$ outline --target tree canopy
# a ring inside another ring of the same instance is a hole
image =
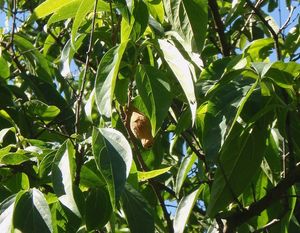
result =
[[[48,233],[73,232],[130,232],[134,233],[233,232],[300,232],[300,66],[299,1],[257,0],[40,0],[0,0],[0,232]]]

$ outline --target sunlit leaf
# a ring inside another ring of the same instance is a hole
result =
[[[162,50],[164,57],[164,58],[175,75],[175,76],[180,84],[187,98],[192,114],[192,122],[194,123],[196,114],[197,104],[195,95],[193,79],[191,71],[189,67],[189,62],[182,56],[180,52],[177,48],[167,41],[160,39],[159,42],[160,49]]]
[[[77,202],[76,204],[73,182],[75,174],[75,151],[71,142],[68,139],[60,148],[57,152],[52,166],[52,176],[53,188],[61,203],[67,208],[80,218],[81,214]]]
[[[202,192],[204,186],[200,186],[200,187],[188,195],[183,197],[180,201],[176,211],[174,220],[173,225],[174,229],[174,233],[183,233],[186,225],[188,221],[189,217],[196,202],[200,193]]]
[[[170,167],[166,167],[166,168],[154,170],[146,172],[138,172],[138,180],[140,181],[144,181],[150,179],[151,179],[167,172],[172,168]]]
[[[109,118],[111,115],[111,104],[113,99],[117,76],[119,71],[119,67],[122,59],[122,57],[127,45],[127,41],[109,50],[103,57],[98,67],[96,80],[95,87],[96,87],[95,98],[99,113]]]
[[[207,0],[164,0],[165,8],[167,12],[167,15],[174,29],[184,38],[185,42],[189,47],[195,51],[201,52],[203,47],[205,38],[208,19],[208,5]]]

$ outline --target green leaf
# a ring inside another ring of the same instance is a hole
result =
[[[181,163],[176,177],[175,190],[176,195],[178,195],[180,191],[185,179],[186,179],[188,173],[191,169],[193,165],[197,159],[197,157],[194,153],[192,154],[187,156],[183,158],[183,160]]]
[[[207,211],[208,216],[213,217],[220,210],[224,209],[227,205],[238,197],[249,184],[260,168],[260,165],[262,161],[266,147],[266,141],[269,135],[267,121],[265,123],[263,118],[261,123],[257,123],[251,128],[243,129],[237,122],[222,147],[220,154],[220,160],[212,187],[210,200]]]
[[[160,39],[159,42],[160,49],[162,50],[164,57],[164,58],[175,75],[175,76],[180,84],[186,96],[191,110],[192,116],[192,122],[194,125],[196,114],[197,104],[195,95],[193,79],[191,69],[190,71],[189,63],[182,55],[178,49],[170,43],[168,41]]]
[[[93,154],[98,168],[105,180],[108,188],[111,202],[114,210],[116,208],[116,204],[119,199],[122,192],[124,188],[125,183],[128,176],[131,168],[132,158],[132,153],[131,148],[126,138],[118,131],[114,129],[110,128],[101,128],[99,129],[93,128],[92,143]]]
[[[50,209],[42,193],[34,188],[22,194],[18,199],[15,207],[14,214],[14,228],[22,232],[30,232],[34,233],[43,232],[47,233],[48,232],[53,232],[52,224],[51,215]]]
[[[1,157],[0,162],[0,164],[13,165],[19,165],[25,162],[30,160],[30,157],[20,153],[16,152],[17,153],[9,153]]]
[[[153,67],[149,66],[140,66],[137,74],[136,81],[137,86],[140,95],[146,107],[151,124],[152,130],[152,134],[154,137],[156,133],[166,117],[168,113],[169,108],[171,104],[171,89],[169,83],[167,82],[167,78],[165,73]]]
[[[50,106],[38,100],[31,100],[24,103],[24,106],[26,110],[31,116],[39,119],[45,121],[50,121],[54,119],[55,117],[59,115],[60,111],[60,109],[55,106],[51,105]]]
[[[52,75],[51,72],[48,60],[40,53],[38,49],[33,46],[32,42],[30,42],[27,38],[20,36],[16,34],[14,37],[14,42],[16,46],[25,57],[29,60],[31,64],[35,69],[39,79],[43,79],[42,80],[47,82],[52,85],[53,85]]]
[[[256,72],[260,78],[263,78],[268,71],[272,65],[271,61],[270,63],[258,62],[254,62],[250,65],[252,65],[252,67]]]
[[[162,24],[164,21],[164,9],[162,0],[155,1],[147,0],[145,2],[152,17],[160,23]]]
[[[85,19],[86,15],[92,10],[94,5],[97,2],[94,0],[81,0],[81,1],[76,13],[72,27],[71,34],[71,39],[73,47],[75,47],[75,40],[77,32],[81,24]]]
[[[246,55],[250,57],[252,61],[257,61],[255,62],[264,61],[271,53],[271,49],[273,48],[274,42],[273,38],[264,38],[262,39],[258,39],[252,42],[245,48],[244,55]]]
[[[167,167],[165,168],[159,169],[146,172],[142,172],[138,171],[138,180],[141,181],[145,181],[149,179],[151,179],[158,176],[163,174],[167,172],[171,169],[171,167]]]
[[[75,172],[75,151],[71,142],[72,141],[66,140],[57,152],[52,166],[52,178],[53,188],[55,193],[58,197],[61,203],[78,217],[81,218],[81,215],[78,204],[76,201],[75,196],[76,195],[74,191],[73,183]]]
[[[102,187],[103,188],[99,188],[90,190],[86,199],[86,225],[88,230],[90,230],[101,229],[109,220],[112,213],[112,208],[108,191],[106,188]]]
[[[16,130],[12,127],[8,128],[5,128],[1,130],[0,131],[0,144],[4,143],[3,142],[3,140],[7,133],[11,131],[13,132]]]
[[[30,187],[30,182],[28,177],[25,173],[19,172],[21,173],[17,173],[9,178],[3,182],[3,186],[12,193],[17,193],[21,190],[28,190]]]
[[[0,68],[1,72],[0,73],[0,77],[5,79],[9,77],[10,75],[10,71],[8,62],[2,57],[0,55]]]
[[[133,0],[131,4],[131,8],[132,14],[130,20],[129,20],[125,17],[124,16],[121,22],[121,41],[122,43],[130,39],[134,41],[138,40],[139,38],[144,32],[148,24],[149,15],[148,10],[146,4],[142,1],[137,0]]]
[[[80,5],[82,1],[83,0],[75,0],[71,1],[56,10],[49,19],[47,23],[47,26],[49,26],[54,23],[62,20],[66,20],[66,19],[75,17],[75,16]],[[97,11],[110,11],[109,3],[108,3],[104,1],[98,0],[97,9]]]
[[[202,184],[200,187],[188,195],[183,197],[180,201],[176,211],[173,224],[174,232],[175,233],[183,233],[186,225],[188,221],[190,215],[195,204],[198,199],[199,194],[201,193],[204,187]]]
[[[208,21],[208,4],[207,0],[164,0],[165,7],[167,15],[174,30],[176,30],[184,39],[186,45],[194,51],[200,53],[203,47],[206,34],[207,25]]]
[[[95,85],[96,89],[95,95],[97,107],[100,114],[105,116],[109,118],[111,115],[111,104],[113,99],[116,82],[117,74],[118,76],[119,69],[123,54],[127,46],[127,41],[109,50],[103,57],[99,65],[97,72],[96,81]]]
[[[36,8],[34,10],[34,15],[38,20],[38,18],[42,18],[48,15],[53,13],[65,5],[70,4],[70,3],[76,1],[74,0],[47,0],[41,4]]]
[[[294,79],[298,77],[299,77],[300,73],[300,64],[299,64],[295,62],[291,62],[285,63],[280,61],[272,64],[271,68],[268,71],[265,76],[269,79],[271,80],[279,86],[283,88],[291,89],[295,83]]]
[[[11,233],[13,229],[13,216],[16,198],[16,196],[15,194],[5,199],[0,205],[0,232],[3,233]]]
[[[88,188],[102,188],[106,184],[104,179],[101,174],[97,168],[96,164],[94,160],[90,160],[82,166],[80,176],[80,185],[81,185]]]
[[[151,233],[155,232],[153,215],[152,214],[152,209],[149,205],[149,204],[140,193],[129,185],[127,184],[121,199],[122,201],[121,203],[126,216],[126,217],[131,233]]]

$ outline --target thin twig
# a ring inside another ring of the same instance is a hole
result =
[[[267,28],[271,34],[274,41],[274,46],[276,51],[277,59],[277,60],[281,60],[281,53],[279,45],[279,40],[278,35],[270,25],[268,22],[261,13],[259,9],[254,6],[250,0],[246,0],[248,6],[254,11],[256,16],[258,17]]]
[[[111,20],[111,37],[113,45],[115,45],[115,30],[114,25],[113,14],[112,1],[109,1],[110,8]]]
[[[280,219],[274,219],[262,227],[252,232],[253,233],[266,232],[264,231],[270,228],[270,227],[280,222]]]
[[[12,13],[13,17],[12,22],[12,28],[10,40],[10,47],[12,51],[13,55],[14,56],[15,56],[14,43],[14,38],[16,25],[16,21],[17,7],[17,0],[13,0],[12,3],[13,4],[12,9]]]
[[[84,72],[82,80],[81,87],[79,92],[78,97],[76,108],[75,121],[75,133],[79,133],[80,121],[80,114],[83,95],[84,90],[87,77],[87,73],[89,66],[89,61],[92,49],[93,38],[95,27],[96,12],[97,8],[98,0],[95,0],[94,8],[93,12],[92,27],[90,34],[90,37],[88,49],[86,53],[87,55],[86,59]],[[76,170],[74,184],[78,186],[80,182],[80,173],[84,158],[84,153],[83,148],[79,146],[81,145],[76,144]]]
[[[216,29],[217,33],[219,36],[221,47],[222,53],[226,58],[226,56],[230,56],[230,47],[225,35],[225,28],[221,18],[216,0],[209,0],[208,3],[212,13],[213,19]]]
[[[87,72],[89,68],[89,61],[92,50],[93,37],[95,28],[95,21],[97,8],[98,0],[95,0],[94,8],[93,13],[92,24],[92,28],[90,33],[90,37],[88,49],[86,53],[87,55],[85,63],[85,67],[81,85],[78,97],[76,108],[76,113],[75,128],[75,132],[78,133],[80,124],[80,114],[82,101],[83,95],[84,90],[87,77]]]
[[[239,31],[238,33],[239,33],[236,37],[236,38],[232,44],[235,46],[237,42],[240,38],[242,33],[244,32],[247,27],[248,24],[255,12],[252,10],[250,14],[246,20],[243,26]],[[255,4],[255,8],[259,8],[262,3],[265,0],[260,0]],[[247,4],[243,5],[246,6],[246,5]]]
[[[279,35],[288,25],[290,21],[292,16],[295,9],[294,5],[293,7],[292,5],[291,10],[289,13],[289,15],[286,21],[285,22],[280,28],[278,32]]]

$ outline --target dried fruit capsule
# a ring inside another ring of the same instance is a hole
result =
[[[137,109],[133,109],[131,114],[130,121],[130,127],[131,131],[137,139],[140,139],[143,147],[146,148],[150,148],[153,144],[153,137],[151,133],[151,125],[149,119],[142,113],[137,111]]]

